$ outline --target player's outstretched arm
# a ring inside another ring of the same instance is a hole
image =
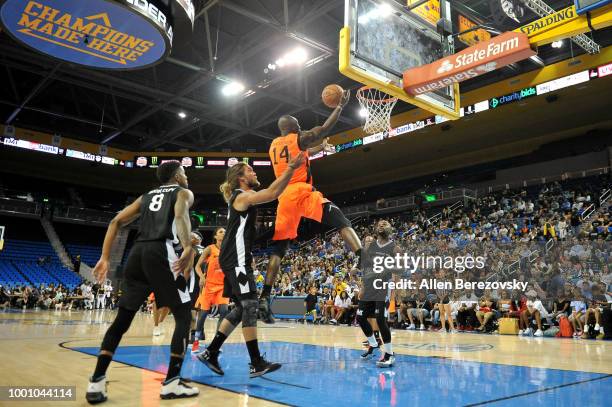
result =
[[[236,210],[243,211],[247,209],[251,206],[270,202],[277,199],[287,187],[295,169],[299,168],[305,162],[305,155],[301,152],[297,156],[291,159],[285,172],[272,183],[268,188],[255,192],[245,192],[238,195],[234,202],[234,207]]]
[[[93,270],[93,274],[99,282],[104,281],[108,272],[110,254],[112,246],[116,238],[119,229],[134,221],[140,214],[140,210],[142,197],[140,197],[133,202],[118,213],[110,222],[105,236],[101,256]]]
[[[178,193],[174,209],[175,221],[177,232],[177,236],[183,249],[181,256],[175,263],[173,268],[175,272],[182,272],[185,276],[185,278],[189,277],[189,273],[192,265],[194,252],[191,243],[191,224],[189,218],[189,211],[194,201],[193,193],[187,189],[183,189]]]
[[[322,126],[317,126],[309,130],[299,132],[299,143],[300,149],[305,150],[319,145],[336,123],[342,111],[343,107],[347,104],[350,97],[350,90],[345,90],[341,100],[337,107],[333,110],[331,114]]]

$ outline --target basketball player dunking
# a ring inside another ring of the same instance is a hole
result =
[[[328,200],[318,191],[314,188],[308,158],[310,154],[320,151],[328,131],[335,125],[350,96],[349,91],[345,91],[338,105],[322,126],[315,127],[310,130],[301,130],[298,120],[291,116],[282,116],[277,123],[282,136],[275,138],[269,148],[269,153],[276,177],[282,175],[289,164],[289,156],[294,156],[303,151],[307,160],[295,171],[286,190],[278,199],[278,203],[273,240],[275,241],[273,252],[270,257],[264,285],[259,302],[259,315],[263,322],[274,323],[274,319],[270,310],[269,297],[279,271],[281,261],[285,254],[291,240],[296,238],[300,221],[302,217],[308,218],[332,227],[339,229],[341,235],[352,251],[359,256],[361,252],[361,243],[351,224],[338,207]]]
[[[224,296],[231,297],[236,306],[226,316],[221,323],[212,342],[204,352],[198,355],[198,359],[205,364],[214,372],[220,375],[224,374],[218,362],[219,350],[226,339],[242,321],[242,331],[250,358],[250,377],[254,378],[279,369],[282,365],[266,361],[260,354],[257,339],[257,295],[251,248],[256,237],[255,225],[257,214],[256,206],[277,199],[285,189],[294,174],[306,161],[303,153],[298,152],[291,160],[289,156],[285,171],[266,189],[255,191],[260,185],[256,174],[247,163],[239,163],[228,169],[225,182],[219,187],[229,207],[229,216],[226,234],[220,250],[219,263],[225,276],[224,285]]]
[[[179,378],[185,352],[190,320],[191,300],[187,285],[194,255],[190,233],[189,209],[193,203],[193,194],[188,188],[187,177],[179,161],[168,161],[158,167],[157,174],[161,186],[145,194],[118,213],[109,225],[103,244],[102,255],[93,272],[98,281],[104,281],[108,272],[111,248],[120,228],[140,217],[140,223],[138,237],[131,251],[124,271],[125,289],[118,303],[118,313],[104,336],[94,373],[90,379],[86,395],[87,402],[94,404],[107,400],[106,383],[106,371],[123,336],[130,326],[137,312],[149,294],[153,291],[158,307],[169,307],[174,315],[175,328],[170,347],[170,360],[166,378],[161,387],[160,398],[167,399],[198,396],[200,390],[191,387]],[[183,251],[179,259],[174,249],[173,243],[182,245]]]
[[[388,316],[387,309],[390,296],[389,290],[375,288],[374,280],[378,279],[389,282],[394,269],[386,269],[382,273],[374,271],[373,262],[376,257],[393,257],[401,251],[391,239],[392,227],[388,221],[382,220],[376,224],[376,240],[366,245],[363,256],[363,286],[357,312],[357,320],[368,341],[368,350],[361,357],[368,360],[372,355],[374,350],[379,347],[374,335],[373,326],[378,326],[383,344],[384,355],[376,364],[380,367],[390,367],[394,364],[395,360],[391,342],[391,333],[387,321]]]
[[[204,338],[204,324],[212,305],[217,305],[219,309],[219,325],[228,311],[229,298],[223,296],[224,281],[225,277],[219,263],[219,255],[221,247],[225,234],[225,228],[217,228],[214,233],[214,239],[215,243],[210,245],[205,248],[199,260],[196,264],[196,270],[202,270],[202,265],[207,262],[206,272],[202,274],[205,276],[205,283],[197,302],[196,306],[200,311],[196,326],[195,339],[192,349],[192,353],[197,353],[199,350],[199,340]]]

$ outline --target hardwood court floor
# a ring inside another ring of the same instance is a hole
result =
[[[152,337],[152,317],[148,314],[138,314],[126,335],[108,372],[109,386],[109,406],[254,406],[286,404],[293,405],[412,405],[480,405],[494,402],[498,405],[514,405],[527,402],[532,405],[605,405],[606,394],[612,394],[612,341],[603,341],[468,334],[449,334],[413,331],[392,331],[397,363],[392,369],[383,370],[375,367],[374,361],[360,361],[362,333],[355,327],[315,326],[281,322],[271,326],[260,324],[259,341],[269,359],[284,363],[282,369],[263,378],[248,379],[247,355],[240,332],[236,331],[227,342],[221,361],[226,373],[223,377],[216,376],[189,354],[183,369],[183,376],[189,377],[200,390],[199,398],[173,401],[160,401],[159,390],[166,366],[173,323],[171,316],[162,325],[163,337]],[[76,386],[77,393],[75,402],[0,402],[0,405],[85,406],[84,395],[88,378],[95,366],[95,356],[104,333],[115,313],[111,311],[6,311],[0,313],[0,386],[47,385]],[[207,337],[212,337],[217,320],[212,319],[205,324]]]

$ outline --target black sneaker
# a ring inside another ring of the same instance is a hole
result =
[[[196,357],[203,363],[211,370],[215,373],[222,376],[224,373],[219,364],[218,359],[219,352],[212,352],[207,349]]]
[[[254,364],[249,364],[250,369],[249,374],[249,378],[255,378],[280,369],[282,365],[278,363],[267,362],[263,355],[259,360],[259,361]]]
[[[365,360],[369,359],[373,356],[374,350],[379,349],[378,345],[377,347],[368,346],[368,348],[366,352],[361,355],[361,358]]]
[[[258,318],[263,322],[267,324],[274,324],[275,320],[271,311],[270,307],[269,298],[265,297],[259,298],[258,313]]]

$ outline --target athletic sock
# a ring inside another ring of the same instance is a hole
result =
[[[260,297],[261,298],[267,298],[270,296],[271,292],[272,286],[267,284],[264,284]]]
[[[259,352],[258,343],[257,339],[255,339],[250,341],[246,341],[246,344],[247,348],[251,361],[252,365],[253,364],[259,361],[261,357]]]
[[[380,337],[379,331],[374,331],[374,336],[377,341],[378,339],[379,341]]]
[[[167,374],[166,378],[166,382],[167,381],[180,375],[180,371],[182,366],[183,360],[183,358],[175,356],[171,356]]]
[[[392,343],[385,343],[383,346],[385,353],[392,355],[394,354],[393,349]]]
[[[98,357],[96,367],[93,375],[92,378],[94,381],[98,381],[101,377],[105,376],[107,370],[109,365],[112,360],[112,356],[104,354],[100,354]]]
[[[224,342],[227,338],[227,336],[218,330],[217,332],[211,343],[207,348],[210,352],[218,352]]]
[[[371,336],[367,338],[369,345],[373,347],[377,347],[378,345],[378,344],[374,336],[375,335],[371,335]]]

